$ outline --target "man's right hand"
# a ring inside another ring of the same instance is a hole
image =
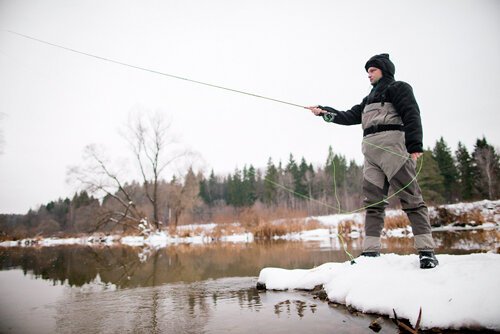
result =
[[[322,115],[326,113],[327,112],[318,107],[320,106],[312,106],[308,107],[304,107],[312,111],[314,115],[318,116]]]

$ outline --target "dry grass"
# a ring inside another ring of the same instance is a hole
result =
[[[282,236],[287,234],[288,232],[287,226],[284,224],[262,223],[261,223],[253,229],[252,233],[253,233],[255,239],[263,240],[267,240],[271,239],[276,236]]]
[[[406,214],[401,214],[399,215],[385,217],[384,222],[384,228],[388,230],[396,229],[401,228],[405,228],[409,226],[410,222]]]
[[[265,218],[254,209],[252,208],[248,208],[243,210],[240,214],[238,218],[240,225],[246,229],[251,229],[259,225]]]
[[[302,232],[302,231],[318,229],[327,227],[318,221],[312,219],[308,220],[304,219],[287,219],[279,221],[275,221],[271,222],[267,221],[262,221],[255,227],[251,231],[256,239],[263,240],[269,240],[277,236],[283,236],[288,234]]]
[[[476,226],[484,224],[486,221],[485,217],[483,215],[480,210],[476,209],[469,212],[465,213],[465,221],[460,221],[463,223],[469,225]]]
[[[237,216],[234,213],[230,212],[217,212],[213,215],[212,219],[215,223],[224,225],[225,224],[230,224],[237,220]]]
[[[218,224],[214,227],[215,228],[206,234],[209,237],[217,240],[224,236],[236,234],[242,234],[246,232],[247,232],[246,229],[238,225],[232,224]]]

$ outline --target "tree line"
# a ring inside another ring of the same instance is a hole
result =
[[[287,162],[275,162],[270,157],[265,168],[256,168],[251,164],[226,175],[221,175],[212,170],[208,176],[188,168],[184,175],[173,176],[169,182],[162,177],[162,172],[167,165],[178,158],[185,157],[186,153],[172,150],[165,139],[166,128],[160,120],[156,119],[148,124],[135,120],[127,137],[141,177],[128,182],[113,168],[105,155],[92,145],[86,148],[85,164],[70,168],[68,175],[79,182],[81,189],[71,198],[59,199],[40,206],[24,215],[0,215],[0,234],[18,237],[41,235],[74,234],[95,232],[144,233],[168,228],[187,223],[226,222],[238,221],[250,210],[258,215],[267,214],[277,219],[279,214],[294,212],[300,216],[333,214],[352,211],[362,207],[362,166],[329,148],[323,165],[315,166],[304,158],[296,159],[291,153]],[[419,170],[418,180],[427,204],[438,204],[485,199],[498,199],[500,195],[500,155],[484,137],[477,139],[471,152],[460,142],[455,150],[451,149],[443,138],[438,139],[433,148],[427,149],[417,166]],[[397,201],[391,199],[391,204],[397,206]]]
[[[276,166],[270,157],[266,168],[262,172],[251,165],[226,176],[218,176],[212,171],[208,178],[203,178],[200,182],[200,196],[204,203],[210,207],[229,205],[236,207],[248,207],[258,203],[273,207],[283,207],[289,209],[304,210],[313,215],[352,211],[362,206],[362,179],[363,167],[352,160],[348,161],[345,156],[335,153],[330,146],[325,164],[315,168],[303,158],[298,163],[291,153],[286,165],[279,162]],[[500,169],[499,156],[494,147],[487,142],[486,138],[477,139],[472,152],[469,152],[465,145],[459,142],[455,152],[450,148],[442,136],[435,144],[433,149],[427,149],[424,153],[423,160],[417,163],[417,169],[422,164],[418,178],[425,200],[430,204],[438,204],[485,199],[498,199],[500,194]]]

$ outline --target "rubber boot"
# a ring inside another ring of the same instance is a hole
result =
[[[420,251],[419,253],[420,267],[422,269],[430,269],[436,267],[439,263],[433,251]]]

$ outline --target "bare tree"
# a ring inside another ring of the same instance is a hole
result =
[[[167,122],[164,116],[158,113],[152,116],[144,116],[145,112],[134,116],[129,117],[129,121],[122,134],[129,146],[141,180],[141,192],[152,209],[142,210],[137,202],[138,198],[132,192],[133,187],[126,184],[124,180],[132,178],[129,173],[128,178],[111,168],[111,164],[106,155],[94,145],[87,146],[84,153],[85,166],[71,167],[68,173],[70,179],[77,180],[88,191],[94,194],[99,193],[107,199],[112,199],[113,203],[110,210],[106,210],[100,219],[100,223],[112,222],[140,228],[139,222],[145,218],[152,222],[154,227],[157,231],[161,226],[160,213],[160,205],[165,202],[160,198],[162,193],[159,188],[162,181],[162,176],[168,168],[173,167],[174,163],[190,154],[187,150],[181,148],[171,131],[171,124]],[[152,217],[147,217],[146,211],[152,212]]]
[[[477,147],[473,155],[475,160],[476,166],[478,172],[477,179],[477,186],[480,193],[484,193],[488,199],[495,199],[497,195],[496,191],[498,187],[498,174],[500,171],[499,158],[495,151],[493,147],[489,145],[485,145],[484,147]]]
[[[174,180],[170,185],[169,190],[169,199],[170,205],[173,209],[173,223],[172,221],[174,227],[177,227],[180,218],[182,214],[191,209],[200,201],[198,196],[199,192],[200,177],[196,176],[192,169],[190,167],[184,179],[183,184]]]
[[[141,175],[146,197],[150,203],[153,209],[153,222],[157,230],[160,226],[160,212],[159,183],[161,179],[161,174],[169,167],[181,158],[185,157],[189,154],[186,150],[180,149],[175,136],[171,134],[171,123],[167,122],[161,114],[158,113],[145,120],[142,115],[137,115],[129,121],[127,129],[123,135],[128,142],[133,154]]]
[[[128,225],[135,227],[144,217],[143,213],[138,210],[132,198],[131,194],[127,190],[124,183],[121,179],[119,172],[113,169],[110,162],[106,157],[107,155],[104,150],[95,145],[88,145],[84,150],[83,158],[86,163],[82,166],[74,166],[69,168],[68,173],[68,179],[72,181],[77,181],[87,192],[109,199],[113,199],[118,204],[116,209],[107,210],[101,215],[97,224],[96,229],[109,222],[117,224]]]

